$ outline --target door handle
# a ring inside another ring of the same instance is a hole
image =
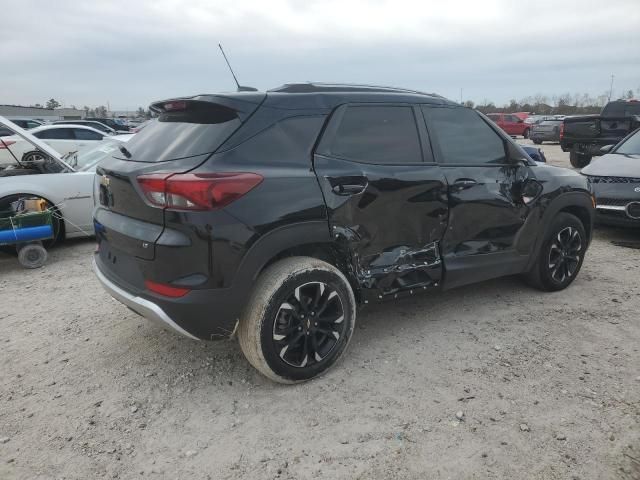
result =
[[[353,195],[361,193],[366,189],[366,185],[356,184],[338,184],[332,187],[333,192],[338,195],[345,195],[343,196]]]
[[[463,190],[464,189],[469,188],[477,184],[477,181],[473,179],[467,178],[459,178],[454,181],[452,185],[455,189],[459,190]]]

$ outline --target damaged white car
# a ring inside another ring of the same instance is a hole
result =
[[[134,135],[120,135],[108,137],[92,146],[78,152],[71,152],[63,157],[56,150],[0,115],[0,127],[7,127],[23,140],[30,143],[40,153],[27,159],[14,155],[14,163],[0,165],[0,211],[11,209],[12,204],[22,199],[42,198],[53,213],[54,242],[67,238],[94,236],[94,229],[92,220],[94,175],[96,167],[101,160],[108,157]],[[0,147],[11,153],[11,146],[0,137]]]

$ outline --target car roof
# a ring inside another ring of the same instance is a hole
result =
[[[88,130],[104,135],[104,133],[94,128],[85,125],[71,124],[53,124],[49,125],[44,125],[31,129],[29,133],[35,133],[46,130],[65,128],[70,128],[70,127],[79,129]]]
[[[261,104],[267,107],[286,109],[328,109],[344,103],[354,102],[432,104],[459,106],[458,104],[438,95],[400,88],[371,85],[307,82],[305,83],[289,83],[265,92],[234,92],[215,94],[204,94],[188,97],[181,97],[155,102],[150,106],[153,111],[161,111],[164,103],[179,100],[208,101],[213,103],[230,101],[245,102],[256,105]]]

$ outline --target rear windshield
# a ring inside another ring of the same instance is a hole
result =
[[[152,122],[138,133],[126,144],[126,149],[132,154],[129,160],[145,162],[160,162],[210,153],[216,150],[241,124],[235,111],[226,107],[207,102],[190,101],[185,103],[185,108],[161,114],[156,122]],[[118,154],[118,158],[127,159]]]

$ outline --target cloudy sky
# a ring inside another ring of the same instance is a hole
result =
[[[452,99],[471,99],[477,102],[488,99],[501,103],[535,94],[589,93],[595,96],[609,90],[611,74],[615,75],[614,94],[633,89],[640,98],[640,0],[481,1],[319,0],[55,0],[0,0],[3,19],[0,35],[3,55],[0,65],[0,104],[36,104],[53,97],[67,106],[111,104],[112,109],[134,109],[161,98],[232,90],[234,86],[216,44],[222,42],[241,83],[265,89],[293,81],[322,81],[392,85],[438,93]]]

